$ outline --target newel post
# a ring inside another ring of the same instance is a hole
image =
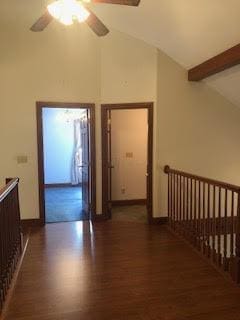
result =
[[[233,274],[234,280],[238,283],[240,283],[240,188],[238,191],[237,208],[237,213],[236,230],[236,251],[235,256],[236,254],[235,261],[235,265],[234,276]]]

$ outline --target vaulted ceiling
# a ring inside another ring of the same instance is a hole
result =
[[[124,6],[101,4],[94,5],[92,8],[111,30],[111,27],[135,37],[155,46],[162,50],[184,67],[188,69],[239,43],[240,43],[240,0],[234,0],[141,0],[141,5],[137,8]],[[240,78],[240,67],[235,67],[209,78],[205,81],[234,103],[240,107],[240,92],[239,88]],[[32,22],[37,18],[42,11],[47,1],[18,0],[1,0],[0,9],[5,16],[9,15],[9,21],[14,19],[16,23],[21,19],[20,15],[27,15],[27,19]]]

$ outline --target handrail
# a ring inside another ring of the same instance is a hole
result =
[[[214,186],[223,188],[224,189],[228,189],[232,191],[239,192],[240,190],[240,186],[235,185],[220,181],[192,174],[177,170],[170,168],[170,166],[166,165],[164,168],[164,172],[167,174],[171,173],[173,174],[180,175],[187,178],[196,180],[201,181]]]
[[[0,319],[1,317],[1,312],[3,309],[3,304],[6,298],[10,284],[16,268],[17,263],[21,254],[22,248],[21,222],[19,200],[19,194],[18,190],[19,178],[14,178],[12,179],[6,179],[6,186],[0,189]]]
[[[19,182],[19,178],[13,178],[12,180],[8,182],[6,186],[1,189],[0,190],[0,204],[8,195],[15,187]]]
[[[240,284],[240,187],[235,185],[196,175],[173,169],[168,166],[164,166],[164,171],[168,176],[168,210],[169,226],[176,232],[183,236],[194,246],[221,268],[225,271],[228,271],[236,282]]]

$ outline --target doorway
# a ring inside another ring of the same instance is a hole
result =
[[[95,114],[95,106],[92,104],[68,103],[42,102],[37,102],[37,119],[38,141],[39,192],[40,212],[40,219],[42,224],[49,223],[79,221],[94,219],[96,210],[95,155],[95,130],[94,126]]]
[[[103,214],[109,219],[126,221],[147,222],[152,222],[152,178],[153,144],[153,103],[134,103],[132,104],[114,104],[102,105],[102,183],[102,192]]]

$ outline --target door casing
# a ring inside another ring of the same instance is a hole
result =
[[[107,219],[111,219],[111,214],[109,214],[109,201],[108,197],[109,183],[109,178],[108,161],[109,157],[108,152],[108,115],[109,111],[116,110],[124,110],[143,109],[147,109],[148,113],[148,159],[147,163],[148,168],[147,185],[147,206],[148,220],[150,224],[153,219],[153,110],[154,102],[145,102],[143,103],[134,103],[112,104],[103,104],[101,107],[102,136],[102,210],[103,216]]]
[[[96,216],[96,164],[95,141],[95,104],[87,103],[52,102],[48,102],[38,101],[36,104],[37,126],[37,135],[38,157],[38,174],[39,196],[39,203],[40,221],[42,225],[45,225],[45,199],[44,190],[45,186],[44,181],[44,158],[43,135],[43,131],[42,114],[43,108],[53,108],[76,109],[86,109],[89,111],[90,119],[90,147],[91,179],[91,190],[90,209],[89,216],[91,220],[94,220]]]

